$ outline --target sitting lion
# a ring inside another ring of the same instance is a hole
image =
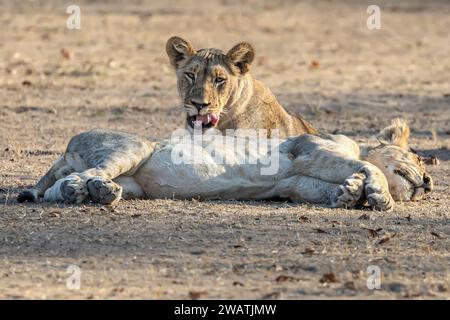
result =
[[[276,197],[287,198],[297,202],[310,202],[332,207],[351,208],[360,203],[367,202],[370,207],[377,210],[390,210],[396,201],[420,200],[424,194],[431,191],[433,185],[431,177],[426,173],[420,158],[408,150],[409,127],[403,122],[398,120],[380,132],[378,146],[361,146],[346,136],[326,134],[314,135],[306,134],[284,140],[268,139],[270,150],[276,150],[278,169],[270,175],[261,174],[263,161],[256,161],[252,164],[241,163],[233,143],[225,145],[213,145],[212,149],[226,160],[223,164],[210,154],[211,145],[203,142],[193,152],[192,145],[172,141],[154,142],[130,134],[105,130],[94,130],[82,133],[72,138],[65,153],[40,180],[35,187],[20,194],[17,201],[37,201],[42,195],[45,201],[64,201],[70,203],[81,203],[87,201],[104,204],[115,204],[121,199],[139,198],[144,199],[163,198],[238,199],[242,200],[265,199]],[[174,163],[174,150],[187,154],[198,152],[202,157],[202,163]],[[258,160],[267,155],[267,150],[247,147],[245,153]],[[189,135],[189,139],[194,139],[196,135]]]
[[[193,130],[195,121],[199,122],[204,130],[214,127],[223,132],[227,129],[266,129],[270,138],[272,129],[278,129],[279,136],[283,138],[300,135],[306,133],[314,134],[318,132],[306,120],[290,115],[278,102],[270,90],[261,82],[253,78],[249,71],[254,57],[254,50],[249,43],[241,42],[235,46],[226,54],[217,49],[201,49],[196,51],[190,43],[178,37],[172,37],[167,41],[166,50],[172,65],[176,70],[179,94],[187,114],[186,128]]]

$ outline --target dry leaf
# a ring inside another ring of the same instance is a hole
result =
[[[52,211],[48,212],[48,215],[51,217],[59,217],[61,216],[61,212],[59,211]]]
[[[374,237],[379,237],[379,235],[377,231],[377,230],[372,229],[368,228],[361,228],[368,231],[369,235],[369,237],[376,238]]]
[[[309,68],[312,69],[317,69],[321,66],[320,65],[319,61],[315,60],[312,60],[310,63]]]
[[[432,231],[431,234],[432,236],[438,239],[443,240],[441,239],[445,239],[447,238],[437,233]]]
[[[274,280],[278,283],[285,282],[295,282],[299,281],[299,279],[292,276],[285,275],[281,275],[279,276]]]
[[[278,299],[280,296],[281,295],[280,292],[272,292],[270,293],[269,293],[263,296],[262,299],[269,300]]]
[[[358,279],[362,278],[365,274],[362,270],[354,270],[350,273],[352,273],[352,278],[354,279]]]
[[[303,215],[299,217],[299,220],[303,223],[310,223],[311,221],[311,219],[305,215]]]
[[[332,110],[330,109],[324,108],[323,110],[325,113],[325,114],[329,115],[337,113],[334,111],[336,110]]]
[[[202,295],[206,295],[208,293],[205,291],[189,291],[189,295],[190,299],[195,300],[199,299]]]
[[[68,60],[72,60],[74,56],[73,52],[72,52],[69,50],[65,48],[62,48],[60,51],[61,54],[63,58],[67,59]]]
[[[331,273],[324,274],[319,281],[321,283],[335,283],[339,282],[339,281],[336,276],[333,272],[329,272]]]
[[[314,254],[315,250],[316,249],[310,248],[304,248],[306,249],[302,252],[301,253],[305,255],[310,255]]]
[[[430,165],[434,165],[436,166],[440,164],[440,162],[436,155],[432,155],[432,156],[425,158],[425,163]]]
[[[392,239],[393,238],[397,236],[397,233],[389,234],[387,233],[376,243],[380,245],[385,243]]]
[[[362,214],[358,219],[361,220],[369,220],[370,218],[370,216],[366,213]]]

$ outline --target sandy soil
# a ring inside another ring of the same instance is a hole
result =
[[[66,30],[65,1],[3,1],[0,7],[0,298],[165,298],[296,298],[450,298],[450,213],[450,80],[450,3],[442,1],[378,1],[381,8],[382,29],[369,31],[366,27],[366,3],[353,1],[246,1],[244,6],[232,1],[127,1],[77,1],[82,11],[81,30]],[[75,206],[56,204],[18,204],[15,199],[18,191],[35,183],[63,150],[70,137],[81,131],[96,127],[119,129],[151,137],[164,137],[183,124],[184,115],[177,98],[175,79],[164,50],[165,41],[172,35],[181,35],[200,47],[217,47],[226,50],[243,39],[252,42],[258,52],[252,73],[270,86],[282,104],[291,111],[300,113],[320,129],[348,134],[360,141],[369,141],[378,130],[397,116],[406,117],[412,128],[412,146],[424,155],[437,155],[441,165],[428,167],[436,183],[436,190],[422,202],[399,204],[393,212],[381,213],[359,210],[333,210],[284,202],[123,201],[113,210],[93,205]],[[367,268],[371,264],[381,267],[381,291],[366,288]],[[82,269],[80,290],[69,290],[66,286],[68,265],[77,265]]]

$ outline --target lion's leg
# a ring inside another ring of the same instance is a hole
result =
[[[86,181],[79,173],[74,173],[56,181],[52,187],[46,190],[44,197],[44,200],[49,202],[58,201],[69,203],[74,203],[79,204],[86,201],[91,200],[96,203],[111,205],[115,205],[121,199],[122,195],[123,187],[112,180],[99,177],[94,177]],[[129,182],[123,184],[130,190]],[[131,192],[127,190],[127,196]]]
[[[58,180],[45,192],[44,201],[63,201],[69,203],[81,203],[89,199],[96,203],[114,205],[123,197],[125,199],[138,198],[142,198],[144,194],[140,186],[135,182],[133,177],[120,176],[113,180],[106,178],[110,173],[100,170],[94,169],[86,170],[80,173],[73,173]]]
[[[145,197],[145,194],[141,186],[135,181],[134,177],[124,176],[120,176],[113,180],[113,181],[122,187],[123,191],[122,192],[122,198],[126,200],[133,199],[141,199]]]
[[[128,161],[122,157],[115,158],[110,156],[94,168],[90,168],[78,173],[74,173],[62,180],[58,186],[55,183],[54,191],[48,193],[53,195],[44,199],[47,201],[52,201],[49,199],[62,200],[69,203],[80,203],[86,200],[84,190],[86,190],[90,200],[96,203],[111,205],[116,205],[123,195],[123,189],[122,185],[126,186],[125,199],[129,198],[133,198],[135,193],[140,198],[139,187],[132,177],[120,176],[124,169],[118,162],[122,161],[124,162]],[[114,181],[110,177],[115,178]]]
[[[120,176],[112,180],[97,176],[87,181],[87,188],[92,201],[98,203],[112,205],[116,205],[121,198],[127,200],[129,199],[144,198],[145,195],[140,185],[135,181],[133,177],[125,176]]]
[[[333,194],[330,200],[330,207],[337,208],[351,208],[360,202],[364,201],[364,185],[366,177],[364,174],[356,173],[351,176],[345,180],[343,184],[338,186],[338,189]]]
[[[50,202],[57,201],[61,201],[69,203],[75,203],[79,204],[89,199],[89,193],[85,181],[82,180],[79,175],[75,174],[71,174],[67,176],[56,181],[50,188],[45,191],[44,197],[44,201]]]
[[[94,168],[90,168],[76,174],[83,181],[84,181],[92,201],[98,203],[112,205],[116,205],[122,197],[126,199],[143,197],[143,192],[139,185],[135,182],[133,178],[123,174],[128,172],[131,170],[135,171],[140,165],[133,166],[126,154],[118,153],[111,154]],[[124,169],[131,166],[130,170]]]
[[[351,158],[316,146],[302,153],[299,153],[294,162],[294,169],[296,173],[302,176],[309,176],[326,182],[343,185],[346,179],[356,174],[361,174],[365,176],[364,183],[364,188],[365,194],[370,206],[377,210],[388,210],[393,207],[394,201],[390,195],[386,178],[379,168],[367,162]]]
[[[99,177],[95,177],[88,180],[86,184],[89,195],[91,200],[96,203],[111,205],[116,205],[122,196],[123,188],[112,180]]]
[[[321,204],[325,205],[330,204],[333,194],[337,192],[339,187],[337,184],[326,182],[316,178],[295,175],[279,182],[276,187],[278,195],[283,198],[288,198],[295,202],[307,202]]]
[[[316,203],[335,208],[353,208],[360,200],[364,198],[364,184],[365,176],[362,174],[355,174],[344,181],[342,185],[328,182],[315,178],[304,176],[295,176],[284,180],[280,183],[277,186],[280,196],[288,198],[295,202],[303,202]]]
[[[33,188],[24,191],[19,194],[18,198],[18,202],[30,201],[33,202],[37,201],[39,197],[42,197],[48,188],[50,188],[57,180],[66,176],[75,170],[65,161],[64,157],[60,157],[53,165],[50,169],[38,182]]]
[[[366,197],[369,204],[373,209],[383,211],[389,210],[393,208],[395,203],[389,191],[387,179],[386,178],[379,168],[367,162],[367,165],[363,166],[358,172],[366,176],[365,184],[364,188]]]
[[[45,188],[39,188],[45,191],[49,187],[54,184],[51,190],[47,190],[44,200],[49,201],[63,201],[71,203],[79,203],[89,198],[95,202],[105,204],[115,204],[122,196],[123,187],[112,180],[120,176],[132,176],[137,170],[150,156],[156,145],[140,137],[124,133],[101,130],[93,130],[76,135],[70,142],[61,163],[52,167],[48,174],[42,179],[45,183]],[[63,163],[71,170],[64,170]]]

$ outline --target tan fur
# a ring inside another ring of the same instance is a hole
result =
[[[389,181],[389,190],[395,200],[398,201],[419,200],[427,192],[433,188],[433,181],[426,172],[422,158],[410,150],[408,146],[408,142],[410,131],[408,124],[404,120],[398,119],[394,119],[389,126],[385,128],[378,134],[377,138],[381,145],[374,147],[361,146],[362,154],[360,157],[378,166]]]
[[[391,125],[382,130],[377,137],[381,144],[390,144],[395,145],[401,148],[406,149],[408,148],[408,141],[410,134],[410,130],[406,122],[402,120],[397,118],[392,121]]]
[[[281,138],[307,133],[316,134],[316,129],[303,118],[290,115],[279,103],[269,88],[259,81],[253,78],[249,71],[254,58],[254,49],[249,43],[243,42],[236,45],[226,54],[217,49],[203,49],[197,50],[187,41],[178,37],[172,37],[167,41],[166,50],[171,63],[175,68],[178,80],[178,88],[179,94],[188,116],[202,115],[212,113],[219,115],[220,119],[215,128],[223,132],[227,129],[266,129],[271,137],[273,129],[278,129]],[[186,125],[190,130],[193,126],[187,121]],[[206,106],[198,109],[195,104]],[[218,83],[217,79],[226,81]]]

